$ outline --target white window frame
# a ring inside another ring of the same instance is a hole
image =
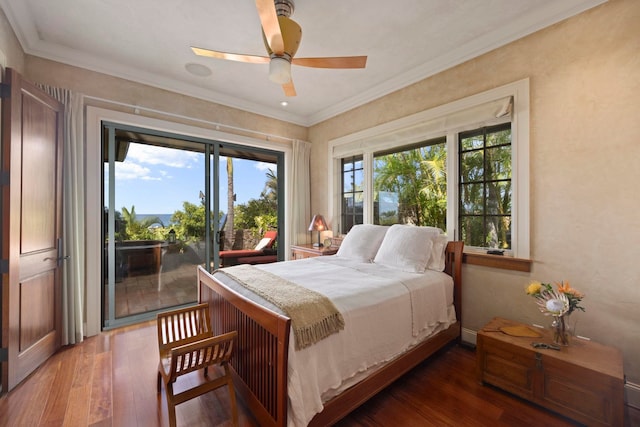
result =
[[[447,191],[447,234],[451,240],[459,237],[458,222],[458,133],[511,121],[512,141],[512,248],[504,255],[527,259],[530,255],[529,158],[529,79],[527,78],[399,119],[330,141],[328,152],[328,186],[330,190],[328,211],[334,230],[341,230],[340,217],[341,199],[341,159],[346,156],[362,155],[364,166],[364,223],[373,223],[373,156],[375,152],[406,146],[446,135],[448,180]],[[466,247],[465,252],[483,251],[487,250]],[[511,105],[510,112],[505,115],[503,110],[506,105]]]

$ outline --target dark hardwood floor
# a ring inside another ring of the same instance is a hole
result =
[[[66,347],[51,358],[18,387],[0,399],[0,426],[140,426],[151,427],[168,425],[164,391],[158,396],[156,389],[157,350],[155,321],[103,333],[88,339],[83,344]],[[339,426],[573,426],[572,422],[491,387],[480,385],[475,378],[475,353],[470,349],[454,346],[420,365],[340,422]],[[220,389],[177,406],[178,426],[210,426],[231,425],[227,391]],[[627,409],[625,426],[640,426],[640,410]],[[240,406],[240,426],[257,426],[247,410]],[[197,382],[195,374],[192,378],[182,377],[179,381]]]

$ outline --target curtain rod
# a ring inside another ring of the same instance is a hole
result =
[[[254,130],[232,126],[203,119],[195,118],[175,113],[164,111],[142,106],[130,104],[89,95],[82,95],[86,98],[110,104],[131,108],[133,109],[135,114],[139,114],[139,110],[165,115],[171,117],[187,120],[194,122],[206,124],[215,126],[218,131],[222,127],[231,130],[239,131],[251,134],[263,136],[266,141],[273,142],[272,138],[292,142],[296,141],[296,139],[262,132]]]

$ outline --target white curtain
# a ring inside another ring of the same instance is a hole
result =
[[[64,89],[40,85],[43,90],[63,104],[65,108],[64,129],[63,183],[64,187],[63,204],[63,254],[71,257],[63,263],[62,304],[62,345],[81,343],[84,337],[85,273],[85,200],[84,193],[85,183],[83,121],[83,95]]]
[[[290,205],[292,209],[289,240],[290,244],[303,243],[307,242],[308,234],[308,227],[310,219],[310,159],[311,145],[309,142],[293,140],[292,182],[291,201]]]

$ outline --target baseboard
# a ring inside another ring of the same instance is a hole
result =
[[[626,382],[624,386],[625,394],[625,401],[627,405],[635,408],[640,410],[640,385],[630,382]]]
[[[464,343],[475,347],[477,340],[477,332],[466,328],[462,328],[461,331],[461,341]]]

